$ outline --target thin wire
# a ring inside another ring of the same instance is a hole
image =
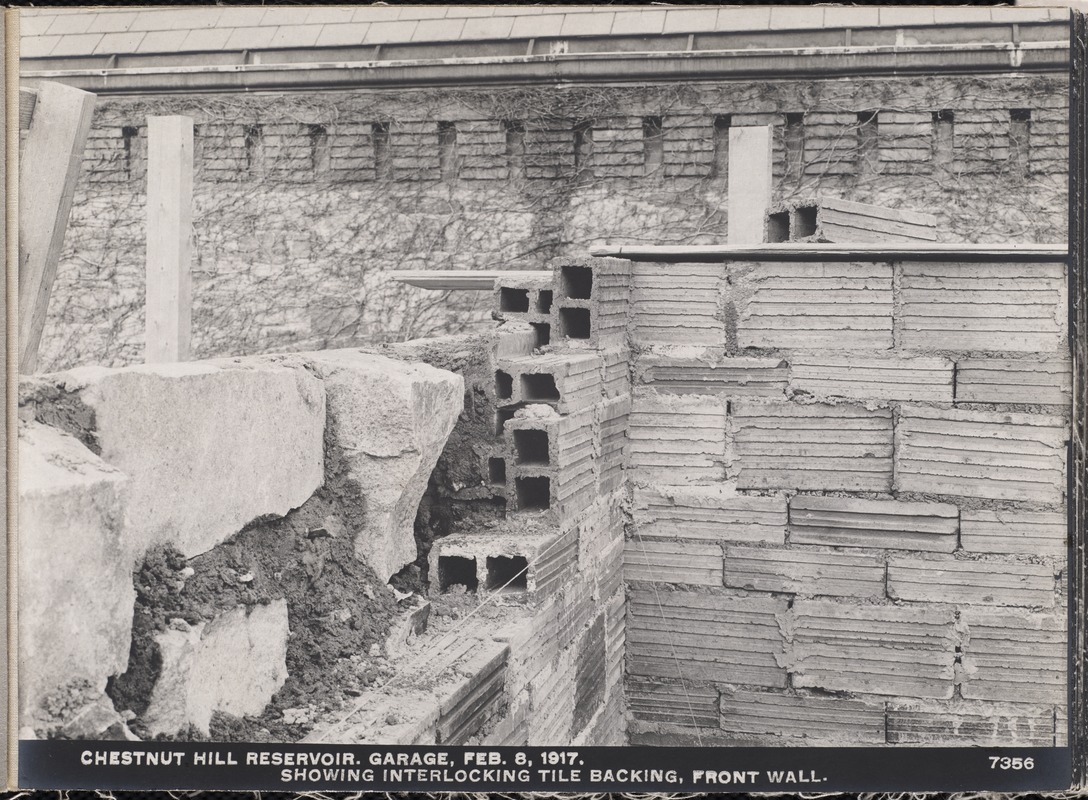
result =
[[[430,663],[425,657],[439,650],[441,645],[451,636],[462,631],[472,617],[484,607],[501,594],[503,590],[524,573],[539,559],[539,555],[531,562],[527,562],[525,566],[511,577],[507,582],[493,591],[467,615],[442,636],[418,654],[418,659],[426,664]],[[367,702],[367,698],[363,697],[343,717],[328,728],[316,741],[321,742],[326,741],[326,737],[336,731],[364,707]],[[422,670],[413,672],[409,671],[399,672],[390,677],[386,682],[372,691],[381,692],[393,684],[399,679],[410,676],[414,678],[427,676],[427,669]]]
[[[703,746],[703,742],[694,711],[691,698],[688,692],[685,679],[682,672],[670,626],[665,618],[658,587],[658,582],[645,547],[645,543],[637,527],[635,527],[635,535],[646,561],[645,565],[651,577],[651,584],[661,620],[664,624],[665,631],[668,637],[670,649],[684,695],[688,710],[694,728],[697,741],[699,746]]]

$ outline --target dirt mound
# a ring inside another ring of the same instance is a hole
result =
[[[241,720],[218,713],[213,719],[210,739],[220,741],[294,741],[307,734],[319,713],[337,708],[347,699],[378,680],[387,670],[381,650],[398,609],[395,597],[366,564],[356,559],[351,535],[354,503],[345,503],[344,486],[320,489],[309,501],[283,518],[259,521],[207,553],[188,560],[170,546],[151,550],[135,576],[137,598],[128,670],[110,681],[106,690],[119,711],[130,710],[138,715],[130,727],[141,734],[139,715],[145,712],[162,663],[153,636],[178,617],[193,625],[240,605],[250,606],[287,598],[290,632],[287,653],[288,680],[259,718]],[[192,729],[174,738],[205,738]]]

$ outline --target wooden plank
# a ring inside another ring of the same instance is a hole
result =
[[[25,373],[33,372],[37,365],[37,354],[83,154],[92,119],[95,95],[57,83],[43,81],[38,87],[38,98],[21,158],[19,194],[19,300],[20,370]]]
[[[711,263],[733,261],[926,261],[981,262],[1060,263],[1068,257],[1068,244],[1030,244],[908,243],[898,244],[870,243],[787,243],[740,245],[610,245],[590,249],[591,256],[625,258],[636,261],[668,262],[673,261]]]
[[[396,281],[421,288],[440,291],[458,290],[485,291],[493,290],[497,281],[509,281],[530,280],[546,272],[542,270],[526,270],[522,271],[500,270],[399,270],[388,273]]]
[[[146,328],[145,363],[168,363],[188,360],[190,355],[191,321],[191,273],[193,162],[193,120],[184,116],[148,117],[148,140],[146,254]]]
[[[764,218],[772,198],[772,126],[736,126],[729,129],[728,204],[728,241],[731,245],[754,244],[762,243],[764,236]]]
[[[897,220],[911,225],[929,228],[935,228],[937,224],[936,215],[907,209],[895,209],[884,206],[857,202],[833,197],[821,197],[812,204],[822,206],[822,209],[840,211],[848,214],[864,216],[888,220]]]

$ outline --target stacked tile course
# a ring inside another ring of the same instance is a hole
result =
[[[632,263],[630,326],[633,376],[628,473],[632,494],[632,521],[626,542],[628,731],[631,744],[772,745],[1059,745],[1065,743],[1066,661],[1066,447],[1070,394],[1064,263],[991,262],[968,254],[960,261],[735,261],[712,263]]]
[[[621,259],[560,260],[536,277],[515,276],[498,281],[494,293],[494,315],[508,329],[531,326],[535,349],[496,355],[494,379],[496,445],[486,454],[482,472],[487,475],[493,492],[506,501],[506,522],[494,531],[470,531],[436,540],[430,555],[431,572],[443,590],[467,581],[481,592],[524,594],[530,614],[510,635],[507,686],[509,712],[482,740],[494,744],[554,745],[565,742],[614,746],[624,742],[623,660],[625,591],[622,578],[626,487],[623,478],[630,400],[626,326],[631,264]]]

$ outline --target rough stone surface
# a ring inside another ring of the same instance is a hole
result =
[[[303,371],[254,361],[215,361],[141,366],[117,370],[80,368],[48,378],[79,394],[81,400],[95,415],[94,435],[103,460],[130,475],[128,506],[129,536],[142,547],[171,542],[188,557],[205,552],[260,516],[284,514],[303,503],[323,482],[324,391],[317,380]]]
[[[162,657],[162,670],[143,721],[150,732],[172,734],[192,725],[207,735],[213,712],[219,711],[237,716],[258,715],[287,679],[286,657],[288,632],[287,602],[281,599],[264,606],[238,607],[207,623],[189,626],[182,622],[156,637]]]
[[[364,489],[367,505],[365,527],[355,532],[356,554],[371,566],[382,580],[388,578],[417,557],[413,523],[430,475],[463,407],[464,381],[460,376],[422,364],[408,363],[352,350],[340,350],[306,354],[302,357],[324,381],[328,405],[330,457],[341,461],[332,467]]]
[[[1054,74],[886,76],[691,82],[677,100],[675,82],[557,92],[551,84],[527,88],[524,169],[509,169],[501,120],[512,113],[509,96],[486,86],[403,90],[222,94],[214,105],[199,95],[99,97],[42,345],[42,361],[51,370],[89,361],[119,365],[140,360],[143,341],[143,181],[146,147],[125,148],[125,127],[143,128],[148,114],[185,113],[197,123],[197,226],[193,345],[196,355],[341,347],[379,337],[394,341],[477,323],[488,315],[468,292],[439,304],[431,293],[386,281],[387,269],[468,269],[488,264],[535,268],[541,253],[579,253],[600,241],[713,244],[727,239],[725,177],[715,171],[714,115],[731,112],[733,126],[780,123],[784,113],[804,111],[799,152],[789,150],[784,136],[775,135],[775,199],[816,195],[935,213],[943,241],[1065,241],[1068,143],[1067,77]],[[661,187],[647,192],[643,147],[643,116],[664,111],[667,117]],[[938,180],[932,116],[937,101],[955,113],[954,180]],[[593,180],[574,181],[570,118],[594,119]],[[456,123],[462,180],[440,183],[434,120]],[[396,119],[394,176],[385,180],[376,175],[369,119]],[[824,13],[859,27],[876,23],[877,8],[777,8],[786,24],[802,12]],[[679,326],[666,305],[657,325],[641,326],[649,339],[703,337],[687,320]],[[262,125],[262,170],[247,174],[245,125]],[[740,29],[767,29],[768,8],[725,8]],[[1010,148],[1008,108],[1031,109],[1030,133]],[[312,158],[312,124],[327,126],[327,150]],[[859,109],[883,109],[874,130],[858,125]],[[666,290],[676,265],[653,265]],[[1022,155],[1030,177],[1026,181],[1011,153]],[[714,17],[712,9],[668,11]],[[677,295],[677,308],[694,299],[691,291]],[[699,322],[714,325],[712,303]],[[515,31],[531,29],[534,19],[520,19]]]
[[[128,658],[135,594],[132,583],[134,555],[125,535],[123,496],[129,481],[123,473],[102,461],[71,435],[34,423],[22,423],[19,429],[19,547],[20,659],[20,707],[23,715],[38,715],[43,696],[81,682],[89,683],[92,691],[101,694],[109,675],[123,671]],[[24,724],[35,724],[24,716]]]

